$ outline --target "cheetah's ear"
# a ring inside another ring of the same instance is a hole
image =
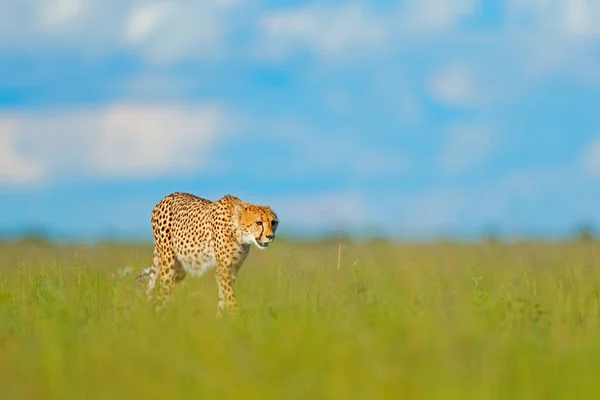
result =
[[[247,212],[251,206],[250,204],[242,201],[239,202],[241,203],[239,203],[244,212]]]
[[[246,212],[246,208],[243,203],[239,203],[241,204],[236,204],[234,208],[234,213],[237,219],[239,220],[243,218]]]

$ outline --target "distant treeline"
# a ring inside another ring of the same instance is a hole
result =
[[[592,225],[586,224],[574,229],[571,234],[564,235],[558,238],[549,239],[541,235],[519,235],[518,238],[503,235],[494,230],[490,230],[475,237],[471,236],[467,238],[460,235],[443,235],[436,238],[428,239],[412,238],[408,236],[397,238],[373,235],[358,235],[336,234],[313,236],[279,236],[278,241],[309,243],[335,243],[351,241],[388,243],[389,242],[425,243],[444,242],[479,242],[494,243],[522,241],[569,241],[590,242],[597,241],[599,237],[596,230]],[[32,230],[24,232],[0,234],[0,243],[15,243],[48,246],[64,243],[80,243],[84,242],[91,245],[98,244],[122,244],[129,243],[152,244],[152,239],[129,238],[116,235],[104,235],[99,238],[90,240],[54,235],[42,230]]]

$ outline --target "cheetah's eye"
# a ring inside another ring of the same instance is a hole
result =
[[[256,221],[256,223],[258,226],[262,226],[263,222],[262,224],[262,221]]]
[[[271,224],[273,227],[277,226],[278,222],[279,221],[273,220],[271,223]]]

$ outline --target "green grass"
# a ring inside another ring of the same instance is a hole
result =
[[[591,242],[553,244],[403,245],[381,242],[345,243],[339,271],[337,267],[338,242],[296,243],[280,240],[265,252],[253,250],[240,274],[236,288],[241,314],[236,320],[216,319],[216,283],[211,273],[200,279],[187,278],[176,290],[168,311],[156,315],[149,304],[136,293],[135,276],[121,276],[118,270],[130,265],[135,275],[150,263],[151,247],[142,245],[60,246],[42,243],[0,243],[0,390],[2,399],[118,399],[145,398],[341,399],[428,398],[451,399],[556,399],[597,398],[600,394],[600,247]]]

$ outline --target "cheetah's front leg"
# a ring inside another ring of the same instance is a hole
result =
[[[217,316],[220,317],[224,308],[227,307],[232,314],[236,314],[238,311],[233,288],[234,277],[233,279],[232,269],[230,265],[225,263],[219,263],[217,267],[216,277],[218,288],[218,294],[219,298],[218,305]]]

